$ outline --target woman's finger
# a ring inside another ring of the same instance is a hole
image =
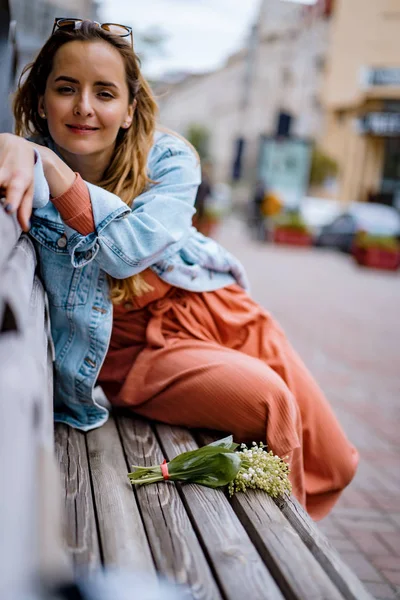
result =
[[[27,181],[27,179],[23,173],[17,173],[13,175],[9,183],[5,186],[6,188],[5,193],[6,201],[4,205],[6,212],[11,213],[15,212],[19,207],[25,194],[29,188],[32,182]]]
[[[28,232],[30,228],[30,219],[32,212],[33,196],[34,190],[34,186],[33,181],[26,191],[23,197],[20,205],[17,211],[17,218],[20,225],[24,232]]]

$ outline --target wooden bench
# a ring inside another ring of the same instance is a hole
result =
[[[0,599],[25,599],[35,586],[38,576],[45,578],[70,571],[67,556],[63,549],[60,522],[60,492],[59,477],[54,456],[52,367],[53,349],[50,334],[46,295],[36,272],[36,258],[33,246],[26,235],[21,235],[15,219],[5,214],[0,206],[0,471],[1,475],[0,498]]]
[[[107,567],[122,573],[145,573],[151,581],[160,575],[185,587],[187,598],[240,600],[289,599],[299,600],[322,599],[371,600],[369,594],[297,502],[293,499],[274,501],[261,491],[238,494],[229,500],[224,490],[214,490],[197,485],[164,483],[132,488],[127,476],[131,466],[156,464],[211,440],[211,434],[149,422],[115,410],[109,421],[99,429],[84,433],[59,424],[55,428],[54,445],[61,481],[55,475],[53,455],[51,342],[49,336],[46,296],[35,272],[35,258],[32,245],[26,235],[18,239],[19,231],[14,221],[0,210],[0,391],[0,469],[2,473],[2,492],[0,496],[0,532],[0,560],[7,576],[0,582],[0,598],[20,599],[37,576],[70,581]],[[58,508],[61,497],[61,516]]]
[[[133,489],[126,476],[131,464],[146,465],[161,463],[164,458],[170,460],[180,452],[193,449],[211,440],[209,435],[197,433],[196,437],[187,429],[152,423],[122,412],[116,412],[104,427],[85,434],[62,425],[56,425],[56,450],[65,489],[65,538],[76,568],[90,571],[102,565],[160,574],[190,588],[193,598],[241,600],[246,597],[254,599],[342,599],[363,600],[371,597],[295,499],[274,501],[261,491],[237,494],[230,501],[223,491],[190,484],[159,483]]]

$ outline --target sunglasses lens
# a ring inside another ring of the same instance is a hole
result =
[[[75,20],[69,19],[63,19],[57,22],[57,27],[60,28],[73,30],[75,29],[77,24],[82,23],[82,20],[74,19]]]
[[[102,27],[104,29],[110,33],[116,35],[121,36],[125,36],[130,34],[130,30],[126,27],[122,25],[114,24],[103,24]]]

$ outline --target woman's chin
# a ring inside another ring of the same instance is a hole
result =
[[[93,140],[78,139],[76,140],[62,140],[60,144],[56,142],[60,149],[68,153],[74,154],[87,155],[96,154],[104,150],[103,146],[98,144],[93,143]]]

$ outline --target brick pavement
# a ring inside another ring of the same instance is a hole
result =
[[[360,269],[349,257],[335,252],[316,249],[294,249],[250,241],[244,224],[231,217],[221,227],[216,238],[243,261],[251,281],[253,297],[266,307],[278,320],[325,392],[348,436],[360,451],[361,460],[357,475],[332,512],[319,526],[376,599],[400,599],[400,273]]]

